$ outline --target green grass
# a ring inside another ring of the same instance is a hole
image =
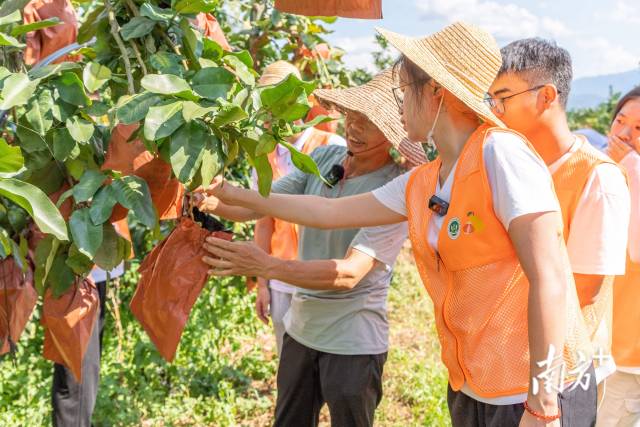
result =
[[[275,375],[277,363],[271,330],[256,320],[253,311],[254,296],[246,293],[243,282],[237,279],[220,283],[210,283],[194,308],[174,363],[164,363],[127,308],[137,277],[129,271],[120,288],[110,287],[100,390],[94,418],[95,426],[271,426],[275,399]],[[409,257],[404,253],[397,266],[389,296],[390,350],[384,373],[384,397],[376,416],[376,424],[382,426],[450,426],[446,404],[446,372],[439,360],[439,347],[434,328],[432,307]],[[50,391],[52,364],[41,357],[42,330],[36,313],[22,336],[15,366],[7,357],[0,362],[0,426],[31,426],[50,425]],[[324,407],[321,425],[329,426],[328,411]]]

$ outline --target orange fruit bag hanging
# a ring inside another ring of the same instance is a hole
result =
[[[204,239],[211,235],[231,241],[231,234],[226,232],[209,232],[190,218],[184,217],[167,238],[146,257],[140,269],[141,277],[130,307],[134,315],[141,324],[165,360],[172,362],[183,331],[194,303],[200,294],[207,280],[209,266],[202,261],[202,257],[208,254],[203,248]]]
[[[12,257],[0,261],[0,355],[7,354],[18,341],[33,311],[37,301],[37,294],[33,286],[33,273],[29,264],[27,267],[27,272],[23,272]]]
[[[326,0],[322,1],[314,0],[275,0],[275,8],[282,12],[290,13],[309,16],[337,16],[349,18],[374,19],[382,19],[382,0]]]
[[[138,128],[138,124],[127,125],[119,124],[113,130],[102,169],[110,169],[118,171],[125,175],[135,175],[145,180],[148,185],[153,203],[161,220],[178,218],[182,209],[183,187],[179,181],[171,176],[171,166],[148,151],[140,139],[128,140]],[[117,203],[110,218],[110,222],[116,222],[126,217],[128,211]]]
[[[78,382],[82,382],[82,363],[98,314],[99,302],[97,288],[89,278],[80,280],[59,298],[54,298],[51,289],[47,289],[44,298],[42,320],[45,330],[43,356],[47,359],[65,366],[71,371]]]

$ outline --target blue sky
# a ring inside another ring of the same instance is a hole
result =
[[[627,71],[638,67],[640,62],[640,0],[410,0],[383,0],[383,20],[371,20],[340,19],[331,27],[335,32],[328,37],[329,41],[347,52],[344,58],[349,66],[373,67],[370,52],[376,48],[373,41],[374,27],[379,26],[407,35],[420,36],[434,32],[451,22],[461,20],[479,25],[492,33],[500,46],[519,38],[538,36],[553,39],[572,53],[575,78]]]

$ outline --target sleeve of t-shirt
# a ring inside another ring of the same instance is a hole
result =
[[[413,169],[395,178],[383,186],[373,190],[372,194],[377,200],[388,208],[406,217],[407,215],[405,194],[406,196],[406,186],[411,175],[415,169]]]
[[[257,172],[255,168],[252,168],[251,171],[251,176],[250,189],[256,191],[258,190],[258,179]]]
[[[631,259],[634,263],[640,263],[640,154],[634,151],[632,151],[623,158],[620,164],[627,171],[628,183],[630,194],[630,221],[628,241],[628,252]]]
[[[407,221],[400,223],[382,226],[370,227],[361,228],[352,241],[350,246],[354,249],[366,254],[375,259],[384,265],[386,270],[391,270],[402,247],[408,236]]]
[[[494,132],[487,136],[483,152],[485,166],[492,193],[494,211],[507,231],[512,220],[528,214],[556,211],[560,210],[559,204],[553,188],[551,175],[543,161],[529,148],[524,140],[516,134],[505,132]]]
[[[567,248],[573,272],[581,274],[606,275],[624,275],[626,260],[626,253],[629,225],[630,203],[629,191],[623,174],[617,166],[610,164],[601,164],[595,168],[585,187],[572,218],[570,231],[567,243]]]

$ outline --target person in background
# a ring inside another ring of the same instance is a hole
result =
[[[283,319],[290,306],[292,295],[295,291],[295,287],[278,279],[267,280],[258,276],[257,281],[256,314],[261,321],[268,325],[270,317],[275,332],[278,356],[280,355],[285,329]],[[298,233],[297,226],[274,218],[265,217],[257,220],[254,231],[254,240],[259,247],[276,258],[287,260],[296,260],[298,252]],[[319,147],[327,145],[347,145],[342,137],[310,127],[298,134],[291,136],[288,141],[298,150],[308,155]],[[291,74],[301,79],[300,71],[291,64],[285,61],[276,61],[265,68],[258,82],[259,87],[274,85],[279,83]],[[273,173],[273,180],[276,181],[292,172],[294,168],[289,149],[279,144],[274,151],[268,156]],[[257,188],[257,175],[254,169],[253,174],[253,189]]]
[[[551,176],[544,162],[521,135],[505,128],[483,100],[502,65],[501,55],[493,37],[483,29],[464,23],[455,23],[428,37],[417,39],[384,30],[377,30],[403,55],[397,65],[399,85],[392,90],[402,111],[402,122],[410,140],[434,142],[439,154],[437,159],[404,174],[372,192],[333,199],[307,195],[272,194],[266,198],[257,193],[217,181],[206,191],[226,206],[277,217],[309,227],[329,229],[376,226],[408,221],[413,253],[422,281],[433,301],[437,331],[449,377],[448,402],[453,426],[526,427],[533,426],[592,425],[596,418],[596,382],[585,380],[594,376],[589,338],[580,309],[562,232],[562,219]],[[209,243],[222,245],[219,239],[209,238]],[[224,272],[224,259],[217,265]]]
[[[572,133],[568,126],[566,110],[572,78],[572,64],[569,52],[552,42],[539,38],[530,38],[512,42],[501,49],[503,62],[501,70],[490,88],[487,100],[495,113],[509,128],[519,132],[527,138],[544,161],[553,177],[555,191],[560,203],[564,227],[564,235],[581,307],[595,351],[596,380],[599,384],[616,370],[611,353],[612,303],[613,281],[615,276],[624,274],[630,206],[629,192],[623,170],[610,158],[589,144],[584,137]]]
[[[234,252],[233,263],[225,252],[223,265],[218,264],[220,252],[214,241],[204,246],[213,256],[203,259],[213,267],[212,274],[256,274],[294,284],[297,288],[291,298],[291,306],[284,318],[285,333],[277,377],[278,393],[274,425],[296,427],[317,426],[320,408],[327,402],[333,426],[369,426],[373,424],[375,410],[382,397],[382,374],[388,350],[388,326],[386,302],[393,264],[407,236],[406,224],[402,223],[371,230],[354,227],[344,230],[323,230],[312,227],[301,227],[299,233],[298,260],[284,260],[271,257],[253,245],[243,242],[229,246],[225,250]],[[311,155],[328,184],[318,177],[296,170],[273,184],[272,193],[322,196],[336,200],[378,188],[403,172],[390,155],[392,145],[405,156],[408,164],[418,164],[427,160],[421,148],[408,143],[391,91],[394,84],[391,70],[386,70],[365,85],[346,89],[316,90],[314,95],[328,106],[334,106],[344,114],[347,146],[326,146],[317,148]],[[200,209],[235,220],[247,221],[261,216],[250,210],[226,206],[214,197],[205,197]]]
[[[598,413],[597,427],[636,427],[640,425],[640,87],[636,87],[620,99],[614,111],[609,137],[608,154],[626,170],[631,196],[631,215],[625,276],[616,277],[613,294],[613,341],[612,350],[617,370],[607,381],[602,405]]]

